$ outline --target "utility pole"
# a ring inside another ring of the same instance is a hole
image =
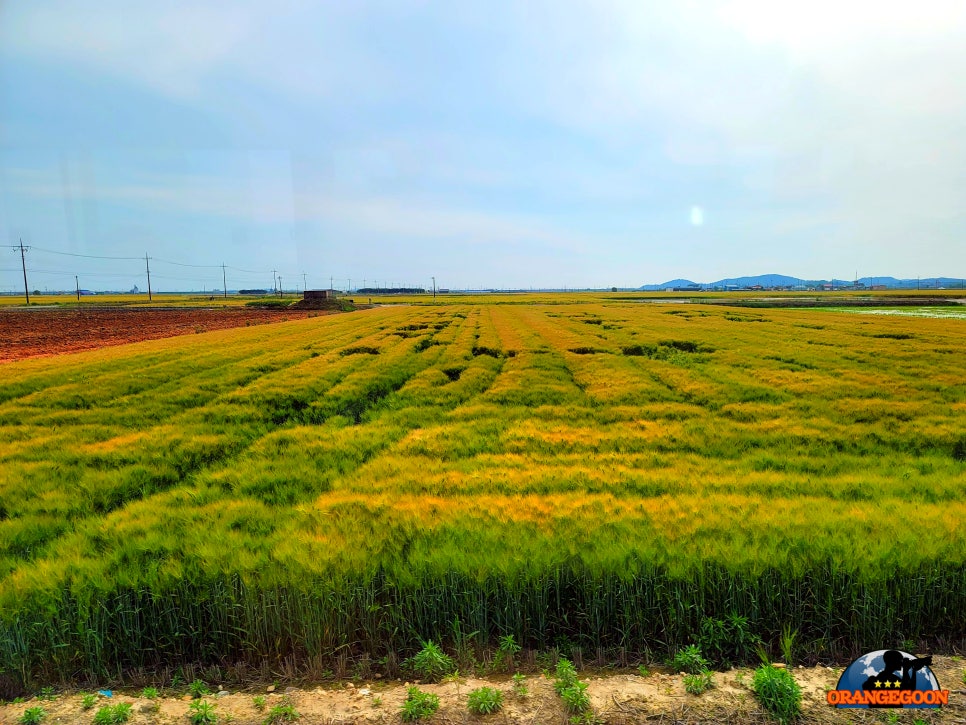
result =
[[[303,275],[303,295],[307,290],[307,288],[306,273],[303,272],[302,277]]]
[[[333,278],[334,277],[330,276],[330,290],[334,290],[333,283]]]
[[[30,303],[29,296],[29,290],[27,280],[25,264],[25,249],[22,242],[22,237],[19,242],[19,248],[21,253],[24,282],[25,296],[27,305],[31,304]],[[29,247],[25,248],[29,250]]]
[[[347,281],[347,291],[346,289],[347,294],[350,292],[351,288],[351,279],[350,277]]]
[[[224,298],[227,299],[227,291],[226,278],[225,265],[224,263],[220,266],[222,266],[223,272],[223,282]]]
[[[281,276],[278,276],[279,298],[283,297],[284,293],[282,289],[282,280]]]
[[[150,278],[149,258],[146,252],[145,256],[147,277],[148,290],[149,296],[149,301],[153,301],[152,294]]]
[[[435,301],[436,297],[436,287],[435,278],[433,275],[432,279],[433,285],[433,298]]]
[[[77,275],[75,275],[76,293],[78,304],[80,301],[80,297],[79,280]]]

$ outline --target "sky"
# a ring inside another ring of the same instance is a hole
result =
[[[771,0],[392,2],[155,2],[4,0],[0,10],[0,292],[23,290],[19,241],[23,239],[30,289],[145,289],[148,254],[154,290],[213,289],[228,288],[272,287],[278,274],[285,289],[401,285],[451,288],[634,287],[683,277],[699,282],[773,272],[807,278],[966,276],[966,4],[960,0],[775,2]]]

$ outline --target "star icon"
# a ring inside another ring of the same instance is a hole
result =
[[[880,688],[882,685],[881,681],[877,681],[879,680],[875,681],[874,685],[876,688]]]
[[[886,680],[885,685],[886,688],[890,688],[891,686],[891,681]]]
[[[894,687],[897,689],[900,688],[901,682],[898,680],[897,679],[894,683]]]

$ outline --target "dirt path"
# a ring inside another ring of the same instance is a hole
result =
[[[752,669],[714,673],[715,687],[700,696],[686,694],[681,675],[657,671],[644,677],[636,673],[581,673],[599,722],[614,725],[637,723],[771,723],[776,722],[763,711],[751,689]],[[218,692],[203,699],[213,705],[219,721],[247,725],[267,722],[273,709],[290,705],[300,716],[293,722],[333,725],[353,723],[401,723],[400,711],[410,683],[375,679],[297,688],[270,685]],[[537,673],[526,676],[527,695],[514,694],[514,682],[505,676],[460,679],[436,685],[419,685],[422,690],[438,695],[441,709],[426,723],[515,723],[531,725],[565,725],[569,720],[548,676]],[[960,658],[936,656],[933,668],[941,687],[950,691],[949,706],[940,711],[898,711],[836,710],[826,704],[825,691],[835,686],[843,668],[814,667],[793,669],[803,693],[803,716],[799,722],[812,723],[898,722],[966,723],[966,686],[963,681],[965,662]],[[50,702],[37,700],[0,706],[0,723],[13,725],[28,707],[42,706],[48,714],[45,723],[92,723],[99,707],[120,703],[132,703],[131,723],[187,723],[192,699],[181,691],[167,691],[157,701],[140,697],[134,692],[114,692],[111,698],[100,696],[93,709],[82,709],[82,693],[57,694]],[[466,706],[468,692],[486,685],[504,692],[504,705],[502,711],[483,717],[471,715]],[[260,709],[255,698],[265,699]]]
[[[147,340],[250,325],[284,321],[332,313],[323,311],[285,310],[170,308],[166,309],[121,308],[93,308],[89,309],[0,309],[0,363],[31,357],[56,355]]]

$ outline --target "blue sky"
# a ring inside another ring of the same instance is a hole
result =
[[[281,271],[284,287],[314,287],[393,283],[452,287],[637,286],[683,276],[702,282],[743,274],[780,273],[809,277],[966,275],[966,3],[937,1],[776,3],[757,0],[654,2],[260,2],[156,3],[7,1],[0,5],[0,242],[27,244],[31,288],[73,288],[75,273],[91,289],[145,287],[143,261],[89,257],[152,257],[153,286],[163,289],[218,287],[226,263],[229,288],[272,285],[272,269]],[[22,288],[18,254],[8,249],[0,260],[0,292]]]

